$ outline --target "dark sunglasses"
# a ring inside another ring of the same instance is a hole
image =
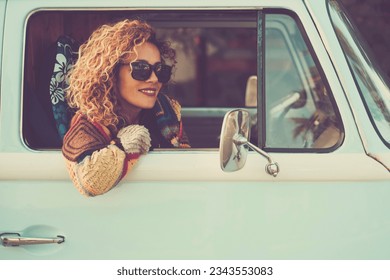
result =
[[[153,65],[150,64],[145,61],[136,61],[131,63],[131,69],[132,67],[131,75],[133,79],[140,81],[145,81],[151,77],[152,71],[153,71],[157,77],[159,82],[164,83],[168,82],[170,80],[172,69],[172,67],[164,64],[162,62],[158,62]]]

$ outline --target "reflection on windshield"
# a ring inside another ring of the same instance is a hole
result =
[[[332,18],[334,28],[345,54],[364,102],[374,124],[383,140],[390,144],[390,89],[379,69],[373,64],[372,60],[368,55],[356,29],[355,29],[338,3],[334,0],[329,1],[331,20]]]

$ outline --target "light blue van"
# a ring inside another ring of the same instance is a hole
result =
[[[390,259],[390,85],[370,57],[340,5],[334,0],[299,0],[189,1],[73,0],[63,1],[41,0],[1,0],[0,5],[0,233],[0,259]],[[192,145],[191,149],[177,150],[157,149],[146,154],[119,185],[105,195],[89,199],[80,195],[69,178],[61,152],[61,140],[53,113],[56,103],[50,87],[58,40],[64,36],[74,42],[74,52],[100,24],[126,18],[146,19],[163,39],[170,40],[178,53],[178,64],[169,93],[182,104],[183,123]]]

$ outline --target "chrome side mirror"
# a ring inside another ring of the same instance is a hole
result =
[[[234,140],[238,137],[243,137],[248,139],[250,134],[250,117],[248,111],[240,110],[232,110],[225,114],[223,122],[221,131],[220,144],[220,161],[221,167],[223,171],[230,172],[238,170],[242,168],[245,164],[247,156],[248,149],[248,145],[240,145],[236,144]]]
[[[280,170],[278,164],[272,160],[268,154],[256,146],[249,142],[250,130],[250,115],[248,111],[239,109],[226,112],[222,125],[220,141],[220,166],[223,171],[228,172],[236,171],[242,168],[245,164],[249,148],[250,148],[268,159],[268,163],[265,168],[267,173],[275,177],[277,176]]]

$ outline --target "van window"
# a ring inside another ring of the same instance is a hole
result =
[[[292,16],[280,14],[266,14],[265,55],[265,107],[266,131],[265,148],[300,149],[306,150],[315,149],[328,149],[338,145],[342,139],[343,129],[341,120],[334,105],[331,93],[325,77],[321,72],[315,57],[303,35],[303,31]]]
[[[371,121],[380,137],[385,144],[390,148],[390,82],[378,65],[367,44],[362,36],[340,4],[335,1],[329,1],[329,11],[334,29],[342,47],[348,63],[354,77],[354,80]]]
[[[121,11],[39,11],[30,16],[27,23],[24,73],[23,112],[23,136],[28,146],[34,149],[59,149],[62,144],[53,114],[53,102],[57,105],[64,101],[64,92],[57,79],[53,79],[59,37],[66,36],[72,43],[73,51],[77,51],[78,46],[85,41],[97,27],[105,23],[115,22],[125,18],[142,18],[154,27],[159,38],[170,41],[177,53],[177,62],[172,79],[164,92],[178,100],[182,107],[183,126],[190,140],[192,148],[217,148],[219,144],[219,136],[224,115],[229,109],[245,107],[245,90],[248,77],[257,73],[256,59],[257,55],[257,11]],[[68,70],[70,57],[67,62],[61,55],[61,62],[55,67],[62,68],[61,76]]]
[[[293,17],[277,12],[250,10],[225,10],[171,11],[167,10],[151,11],[134,10],[104,11],[39,10],[29,17],[26,26],[22,129],[25,142],[30,148],[39,150],[60,149],[62,144],[61,135],[66,129],[55,120],[69,119],[73,113],[69,110],[61,114],[66,103],[64,97],[65,77],[77,55],[78,46],[87,40],[91,33],[100,25],[128,18],[142,18],[154,27],[159,38],[170,41],[177,53],[177,62],[171,82],[164,88],[164,92],[178,100],[182,107],[183,126],[189,138],[192,148],[218,148],[222,121],[226,112],[232,109],[245,108],[253,115],[251,142],[266,149],[323,150],[334,147],[341,142],[343,133],[342,124],[333,101],[330,90],[301,27]],[[265,74],[258,78],[263,69],[259,62],[263,60]],[[256,116],[263,114],[264,121],[257,122]],[[262,95],[262,104],[257,104],[258,93]],[[257,89],[264,83],[265,92]]]

